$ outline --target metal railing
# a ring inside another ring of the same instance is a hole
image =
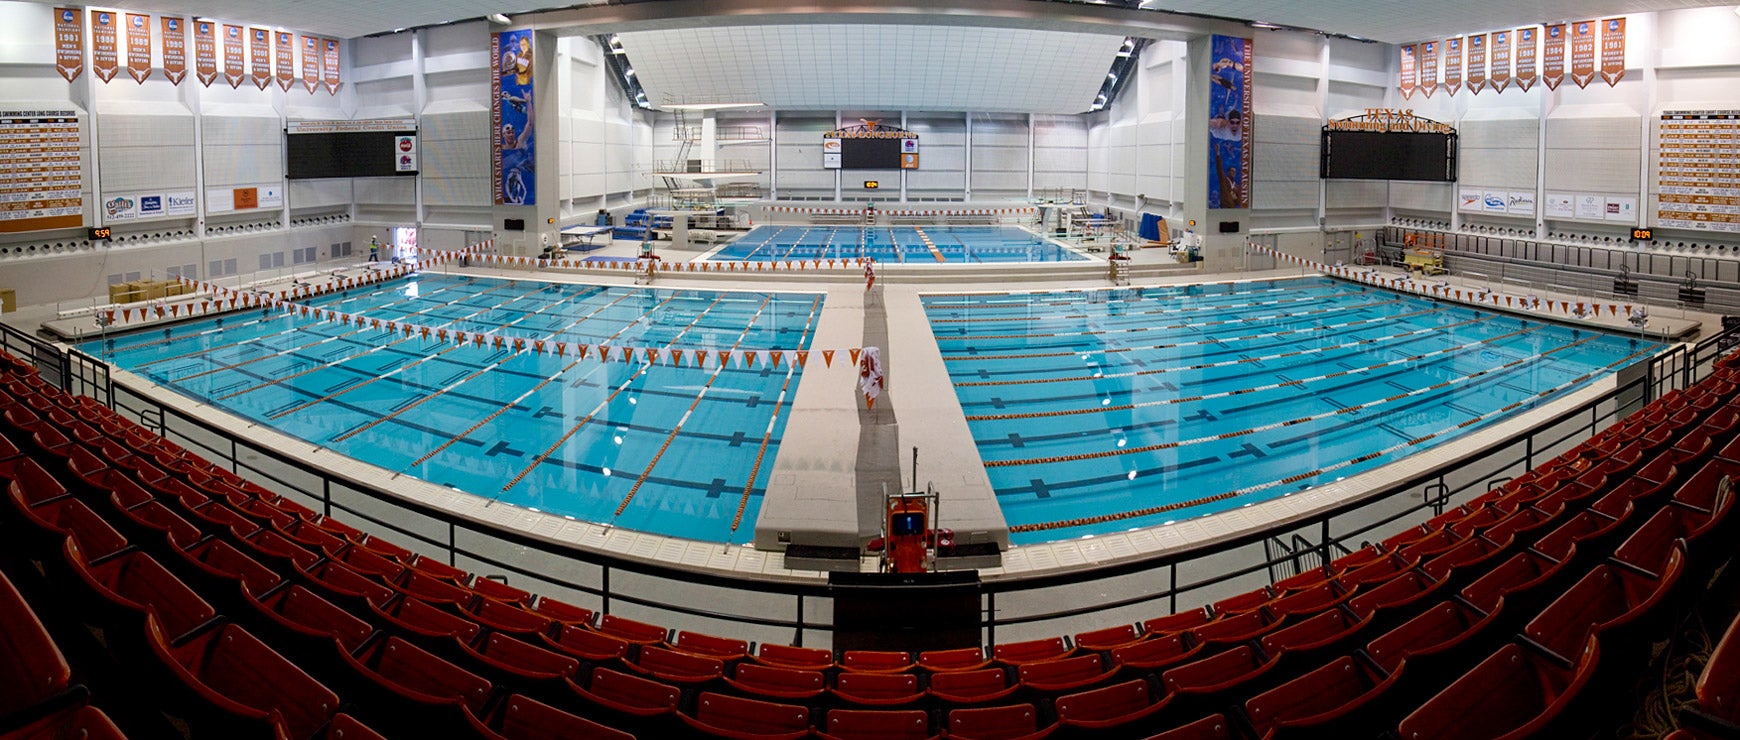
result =
[[[105,362],[76,349],[66,350],[5,326],[0,346],[27,357],[64,388],[99,399],[130,418],[147,420],[178,444],[316,510],[482,575],[501,576],[518,587],[608,611],[623,612],[673,625],[799,645],[832,642],[834,599],[849,597],[855,587],[700,570],[618,555],[606,548],[570,544],[456,514],[432,502],[405,497],[311,462],[322,447],[286,448],[239,434],[175,403],[162,402],[163,389],[148,390],[142,382],[113,378]],[[1740,332],[1738,328],[1688,347],[1680,346],[1620,373],[1615,387],[1582,404],[1531,424],[1525,432],[1459,460],[1448,462],[1282,525],[1252,530],[1227,540],[1157,556],[977,583],[983,642],[1072,633],[1201,605],[1269,583],[1381,539],[1553,457],[1665,392],[1697,382]]]

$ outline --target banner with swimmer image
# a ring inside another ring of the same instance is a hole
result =
[[[492,34],[491,49],[492,83],[492,172],[494,188],[494,202],[499,205],[536,205],[534,118],[533,99],[533,30],[523,29]]]
[[[1208,115],[1209,143],[1209,168],[1207,206],[1211,209],[1243,209],[1251,206],[1250,180],[1252,169],[1252,88],[1249,77],[1252,64],[1252,43],[1250,38],[1211,36],[1211,56]]]

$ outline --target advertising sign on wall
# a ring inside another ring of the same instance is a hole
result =
[[[492,82],[492,175],[495,204],[532,205],[536,203],[535,142],[532,127],[535,118],[533,104],[534,60],[533,33],[531,29],[492,33],[491,48]]]
[[[1248,77],[1252,66],[1252,43],[1250,39],[1215,35],[1210,38],[1211,55],[1208,116],[1209,144],[1208,208],[1213,209],[1248,209],[1251,203],[1250,180],[1252,169],[1252,86]]]

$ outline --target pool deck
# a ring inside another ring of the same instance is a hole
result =
[[[906,279],[890,270],[881,274],[876,297],[887,309],[890,339],[889,397],[902,426],[900,448],[919,446],[918,481],[934,481],[944,493],[941,525],[1005,542],[1008,534],[919,301],[922,293],[1087,290],[1108,288],[1106,280],[1066,276],[1039,285],[974,274],[945,283],[942,275]],[[123,371],[113,373],[117,382],[226,430],[284,450],[305,450],[306,467],[444,509],[463,519],[521,531],[533,537],[665,565],[782,580],[821,580],[825,572],[787,566],[783,553],[760,546],[733,546],[650,535],[501,504],[363,463],[196,402]],[[1240,509],[1144,529],[1005,549],[1000,566],[980,569],[985,580],[1053,573],[1072,568],[1177,552],[1238,537],[1251,530],[1304,519],[1322,509],[1413,476],[1452,469],[1461,459],[1501,444],[1540,419],[1571,408],[1616,386],[1610,377],[1528,412],[1366,473]],[[832,368],[811,362],[801,381],[761,511],[770,524],[808,527],[831,536],[860,535],[853,470],[858,433],[856,374],[849,362],[836,362]],[[815,346],[855,346],[863,337],[862,307],[866,298],[861,275],[842,281],[774,279],[661,274],[656,287],[827,293],[814,341]],[[5,322],[32,330],[39,327],[66,338],[97,333],[90,316],[60,319],[52,306],[36,306],[6,315]],[[1679,338],[1720,324],[1717,316],[1657,307],[1650,318],[1649,337]],[[1135,278],[1136,286],[1313,276],[1315,271],[1291,268],[1238,274],[1202,275],[1193,271]],[[623,272],[539,271],[535,279],[569,283],[633,285],[633,275]],[[534,277],[533,270],[443,266],[438,272],[524,279]],[[1582,323],[1630,332],[1622,317],[1604,317]],[[632,253],[634,244],[618,243],[598,254]],[[1138,262],[1170,262],[1169,256],[1136,254]],[[864,556],[857,563],[860,570],[875,570],[876,558]],[[902,458],[902,478],[911,477],[909,453]],[[1478,285],[1450,275],[1452,285]]]

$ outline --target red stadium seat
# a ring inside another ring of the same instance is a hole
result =
[[[464,724],[463,711],[480,712],[493,691],[491,683],[396,636],[388,636],[370,643],[355,654],[345,653],[342,657],[361,681],[355,692],[363,695],[351,697],[372,725],[391,735],[445,734],[451,731],[455,723]]]
[[[1719,642],[1712,651],[1697,680],[1695,689],[1698,710],[1709,716],[1726,723],[1740,725],[1740,618],[1730,624]]]
[[[383,604],[369,603],[369,607],[377,618],[377,622],[392,627],[397,634],[403,635],[427,647],[442,649],[448,646],[451,638],[463,643],[472,643],[482,630],[477,623],[461,618],[418,599],[401,594],[390,598]]]
[[[1503,608],[1502,600],[1495,605],[1492,611],[1484,614],[1458,600],[1449,600],[1440,603],[1368,643],[1366,652],[1381,669],[1392,674],[1401,669],[1404,660],[1424,663],[1440,656],[1452,658],[1495,623]],[[1454,661],[1433,661],[1432,665]]]
[[[1351,736],[1359,734],[1357,730],[1379,724],[1359,717],[1362,710],[1378,708],[1379,700],[1400,677],[1399,673],[1384,675],[1363,661],[1343,656],[1275,688],[1257,695],[1245,702],[1246,712],[1259,736],[1270,737],[1297,728],[1311,728],[1318,737]]]
[[[572,624],[562,624],[555,637],[544,635],[540,636],[548,646],[567,654],[593,663],[621,661],[626,658],[631,646],[628,642]]]
[[[153,613],[164,631],[173,638],[187,634],[218,616],[216,611],[196,593],[148,555],[136,550],[129,550],[94,564],[87,560],[78,543],[70,538],[63,544],[65,557],[74,572],[109,609],[110,620],[119,619],[135,630],[147,612]]]
[[[635,644],[646,645],[655,645],[664,643],[670,633],[666,628],[625,618],[611,614],[606,614],[601,617],[598,630],[602,632]]]
[[[1484,612],[1495,612],[1501,599],[1515,603],[1518,597],[1526,596],[1528,601],[1541,601],[1540,595],[1534,593],[1538,587],[1562,573],[1571,561],[1569,555],[1557,563],[1530,550],[1517,553],[1462,590],[1461,596],[1473,606]]]
[[[1073,640],[1078,649],[1104,652],[1141,642],[1144,637],[1137,624],[1125,624],[1076,634]]]
[[[1041,729],[1038,724],[1038,713],[1032,704],[1016,704],[1012,705],[977,708],[952,709],[948,715],[948,737],[958,740],[1039,740],[1052,734],[1059,727],[1054,724]]]
[[[1412,569],[1420,562],[1419,558],[1407,558],[1394,554],[1390,554],[1344,573],[1339,579],[1349,589],[1356,589],[1365,585],[1386,582],[1400,573]]]
[[[909,673],[842,673],[837,676],[833,693],[835,697],[850,703],[867,706],[899,706],[915,704],[922,698],[917,675]]]
[[[694,632],[678,631],[670,645],[679,651],[729,662],[741,659],[747,656],[748,644],[746,640],[720,637]]]
[[[1231,740],[1230,724],[1223,715],[1215,714],[1182,726],[1151,736],[1146,740]]]
[[[359,614],[368,611],[371,604],[385,603],[393,597],[394,592],[381,584],[361,575],[336,561],[327,560],[304,572],[308,584],[329,600]]]
[[[1153,638],[1128,646],[1117,648],[1111,651],[1113,663],[1118,666],[1138,671],[1152,671],[1185,662],[1194,658],[1205,648],[1203,644],[1192,640],[1185,634],[1172,634],[1163,637]]]
[[[1269,604],[1269,609],[1278,619],[1296,615],[1308,616],[1332,608],[1353,596],[1354,591],[1343,587],[1336,581],[1331,580],[1314,587],[1296,592],[1276,599]]]
[[[833,709],[826,714],[826,731],[820,737],[836,740],[924,740],[930,737],[928,714],[922,710],[867,710]]]
[[[990,661],[985,658],[983,650],[979,648],[958,648],[960,649],[936,650],[920,652],[918,662],[921,667],[930,672],[976,670],[990,666]]]
[[[449,581],[455,584],[462,583],[470,579],[471,574],[466,571],[422,554],[418,554],[403,560],[407,566],[421,573],[432,577]]]
[[[573,625],[592,625],[596,615],[593,610],[575,606],[541,595],[533,607],[533,611],[558,623]]]
[[[1676,545],[1671,551],[1658,576],[1644,575],[1627,568],[1604,564],[1596,567],[1551,603],[1524,628],[1524,634],[1537,644],[1568,660],[1573,658],[1589,637],[1637,619],[1659,603],[1679,580],[1684,564],[1684,551]]]
[[[432,605],[451,605],[462,608],[470,604],[475,597],[474,592],[449,580],[437,578],[416,570],[407,570],[391,586],[397,590]]]
[[[1254,591],[1221,600],[1211,604],[1210,609],[1215,615],[1223,618],[1228,615],[1242,614],[1254,611],[1267,604],[1274,599],[1274,594],[1265,586]]]
[[[328,556],[357,573],[389,583],[394,581],[407,570],[403,564],[353,543],[341,543],[337,547],[326,549]]]
[[[1150,636],[1156,636],[1181,633],[1209,623],[1215,619],[1204,609],[1195,609],[1187,611],[1146,620],[1141,623],[1143,634]]]
[[[928,688],[929,694],[943,703],[956,705],[983,704],[1001,700],[1010,696],[1019,688],[1019,684],[1011,684],[1004,668],[986,668],[972,671],[951,671],[932,674]]]
[[[650,718],[675,715],[682,692],[675,686],[597,666],[593,670],[587,685],[583,687],[576,683],[570,683],[571,690],[594,705],[629,717]]]
[[[697,684],[719,679],[723,673],[723,662],[718,659],[692,655],[665,648],[646,646],[641,649],[633,662],[627,664],[628,668],[667,683]]]
[[[1579,652],[1574,668],[1568,670],[1513,643],[1508,644],[1407,716],[1400,724],[1399,735],[1410,740],[1478,740],[1568,736],[1560,726],[1566,707],[1577,697],[1594,673],[1599,653],[1598,642],[1591,638]]]
[[[909,670],[914,667],[913,656],[908,652],[896,651],[847,650],[841,655],[840,664],[844,670],[858,672],[901,672]]]
[[[126,740],[127,738],[108,716],[98,708],[90,706],[78,706],[35,720],[24,726],[3,734],[6,740]]]
[[[823,693],[825,684],[823,675],[820,671],[783,668],[752,663],[744,663],[736,666],[734,675],[727,680],[728,685],[743,693],[763,698],[786,701],[811,699]]]
[[[241,584],[256,593],[263,593],[278,585],[283,580],[277,573],[254,560],[222,539],[209,538],[200,541],[187,549],[177,551],[181,562],[188,566],[180,569],[201,585],[200,591],[227,604],[239,604],[239,594],[235,593],[236,583]]]
[[[4,573],[0,573],[0,649],[0,682],[7,689],[0,692],[0,719],[48,700],[68,689],[71,679],[71,668],[41,621]]]
[[[374,627],[298,584],[291,584],[286,587],[270,591],[262,595],[256,595],[244,585],[244,594],[255,612],[277,627],[277,634],[301,636],[303,648],[313,648],[323,641],[336,640],[343,650],[350,652],[360,648],[374,632]]]
[[[1147,680],[1132,680],[1092,690],[1059,697],[1055,703],[1059,724],[1067,730],[1096,731],[1114,728],[1129,728],[1156,714],[1168,705],[1170,695],[1155,698]]]
[[[1261,642],[1264,652],[1271,655],[1283,654],[1297,667],[1301,660],[1310,665],[1318,665],[1326,654],[1340,654],[1347,651],[1348,643],[1372,622],[1373,615],[1355,616],[1350,610],[1332,609],[1265,635]]]
[[[1001,644],[994,646],[993,659],[1006,664],[1017,666],[1029,663],[1056,660],[1068,657],[1075,651],[1062,636],[1021,642]]]
[[[384,737],[355,718],[347,714],[340,712],[328,726],[323,740],[386,740]]]
[[[548,633],[553,622],[549,617],[529,610],[515,603],[488,598],[477,600],[466,612],[469,618],[492,631],[510,633],[525,639],[535,639]]]
[[[314,738],[338,710],[339,697],[242,628],[233,624],[214,625],[189,636],[174,638],[152,614],[147,616],[147,641],[158,658],[202,703],[194,709],[196,734],[216,737],[239,736],[249,727],[254,732],[277,725],[290,739]]]
[[[579,661],[570,656],[544,649],[502,633],[491,633],[483,638],[477,647],[461,644],[461,649],[470,657],[475,665],[485,668],[497,684],[510,684],[521,689],[539,682],[558,682],[562,679],[575,677],[580,667]]]
[[[583,738],[587,740],[634,740],[633,735],[564,711],[521,695],[512,695],[503,701],[492,715],[484,720],[468,709],[466,716],[476,734],[488,740],[567,740],[573,738]]]
[[[1407,571],[1382,584],[1361,593],[1347,602],[1349,610],[1357,615],[1388,623],[1391,615],[1407,615],[1413,613],[1412,607],[1436,597],[1442,589],[1448,585],[1451,572],[1445,571],[1438,581],[1421,569]],[[1438,557],[1435,561],[1456,554],[1452,551]],[[1469,540],[1470,545],[1481,540]]]
[[[240,535],[234,538],[235,543],[248,551],[251,556],[283,572],[304,571],[314,566],[321,559],[320,555],[286,538],[275,530],[261,529],[250,534]]]
[[[1161,677],[1169,693],[1202,696],[1230,693],[1240,687],[1262,678],[1279,663],[1280,655],[1262,657],[1248,645],[1241,645],[1217,654],[1166,670]]]
[[[495,579],[478,576],[472,580],[470,587],[473,592],[487,599],[520,607],[529,606],[532,602],[532,594],[528,591],[510,586],[503,582]]]
[[[1110,677],[1100,656],[1097,652],[1063,659],[1022,665],[1018,671],[1020,682],[1026,687],[1046,692],[1060,692],[1077,690],[1094,684]]]
[[[693,716],[686,714],[678,715],[690,729],[706,737],[731,738],[742,740],[794,740],[808,736],[810,732],[809,710],[805,707],[736,697],[710,692],[702,692],[697,699]]]
[[[1210,646],[1210,652],[1217,646],[1236,644],[1259,638],[1264,634],[1281,624],[1272,618],[1266,611],[1258,610],[1222,618],[1191,631],[1194,637]]]

